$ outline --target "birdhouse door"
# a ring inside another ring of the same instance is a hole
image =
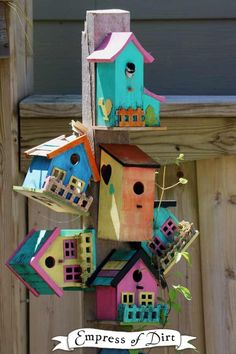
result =
[[[123,180],[123,192],[122,225],[121,240],[134,241],[151,240],[152,236],[153,214],[154,197],[155,175],[155,169],[151,169],[136,167],[126,167]]]

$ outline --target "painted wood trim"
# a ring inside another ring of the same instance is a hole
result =
[[[151,63],[154,61],[154,57],[145,50],[144,48],[132,32],[113,32],[107,35],[99,47],[92,53],[86,58],[90,62],[113,62],[128,44],[132,41],[137,48],[143,56],[145,63]]]
[[[56,237],[58,237],[60,232],[60,228],[56,227],[55,227],[50,236],[44,244],[39,250],[35,256],[31,261],[30,264],[32,267],[47,284],[55,293],[59,297],[63,295],[63,291],[61,289],[52,279],[46,272],[39,264],[39,260],[43,255],[44,253]]]

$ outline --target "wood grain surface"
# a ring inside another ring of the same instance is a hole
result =
[[[213,96],[193,96],[167,96],[167,102],[161,106],[161,126],[168,128],[163,131],[148,130],[144,131],[136,130],[129,130],[124,134],[128,135],[128,141],[133,144],[136,144],[153,158],[162,163],[172,163],[180,152],[185,154],[185,159],[191,161],[195,160],[213,158],[219,156],[236,153],[236,97]],[[71,119],[81,119],[81,98],[79,95],[51,96],[38,96],[36,95],[23,100],[20,105],[21,125],[21,159],[22,171],[26,171],[28,164],[23,154],[23,151],[71,130],[69,124]],[[114,142],[122,132],[101,130],[96,132],[97,139],[102,141],[104,135]],[[85,117],[89,116],[88,111]]]
[[[25,200],[20,196],[13,193],[12,188],[13,184],[21,184],[23,176],[19,173],[19,142],[18,101],[22,100],[25,96],[32,93],[32,85],[33,81],[32,70],[32,57],[25,39],[25,34],[22,30],[20,23],[16,19],[15,13],[6,5],[6,15],[10,40],[10,57],[7,59],[0,59],[0,193],[1,197],[0,210],[0,222],[1,236],[0,259],[1,264],[0,271],[0,354],[25,354],[28,350],[28,341],[29,337],[28,328],[28,297],[25,287],[21,286],[17,278],[12,276],[4,264],[5,262],[13,252],[26,233],[26,229],[27,209]],[[29,18],[32,18],[32,0],[21,0],[19,2],[24,8]],[[29,42],[32,40],[32,34],[23,19],[23,25],[28,33]]]
[[[236,206],[230,202],[230,197],[236,194],[235,176],[236,166],[236,160],[235,156],[221,158],[202,161],[197,162],[198,199],[199,207],[199,224],[201,232],[201,237],[200,239],[201,247],[202,287],[203,295],[204,317],[206,340],[206,353],[213,353],[217,354],[226,353],[234,353],[236,343],[234,334],[236,330],[236,305],[235,301],[236,291],[236,263],[235,259],[236,247],[235,237],[236,219]]]

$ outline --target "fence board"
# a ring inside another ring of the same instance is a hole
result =
[[[57,342],[53,342],[50,338],[61,335],[65,335],[76,328],[81,328],[83,325],[83,291],[73,291],[71,292],[67,292],[60,298],[54,295],[50,296],[41,296],[35,299],[34,295],[30,295],[30,315],[29,319],[30,342],[30,353],[37,354],[50,353]],[[30,200],[29,205],[29,228],[38,228],[43,229],[47,228],[51,229],[57,226],[64,229],[75,228],[80,228],[80,217],[58,213],[56,213]],[[59,349],[58,354],[62,354],[65,352],[60,350]]]
[[[236,165],[236,157],[224,157],[224,158],[202,161],[197,162],[198,194],[201,237],[202,282],[204,310],[205,331],[206,335],[206,352],[211,354],[234,353],[236,343],[235,338],[236,324],[235,320],[236,306],[235,300],[236,290],[236,265],[235,261],[236,247],[235,237],[236,221],[235,215],[236,207],[234,201],[231,197],[236,195],[235,175]]]
[[[162,126],[167,126],[167,131],[156,132],[152,131],[128,131],[129,140],[132,144],[136,144],[156,160],[169,163],[174,160],[178,153],[184,153],[186,156],[186,160],[194,160],[212,158],[226,154],[236,154],[236,97],[207,97],[203,98],[199,97],[167,97],[167,102],[161,106],[161,122]],[[69,122],[72,118],[79,119],[81,112],[81,98],[79,95],[71,97],[51,96],[46,98],[43,96],[33,96],[23,101],[20,106],[20,112],[22,117],[21,124],[22,146],[21,157],[22,170],[26,172],[27,162],[23,154],[23,151],[70,130]],[[102,135],[111,135],[114,142],[117,136],[117,132],[97,131],[98,141],[102,139]],[[47,123],[47,129],[45,129],[45,120]]]
[[[10,57],[6,59],[0,59],[0,168],[0,192],[1,196],[0,211],[1,216],[0,221],[1,237],[0,258],[1,265],[0,272],[0,354],[24,354],[28,353],[27,310],[27,295],[25,289],[3,264],[8,259],[24,236],[26,227],[26,207],[24,198],[18,196],[12,192],[12,185],[21,183],[21,175],[19,172],[19,131],[17,102],[32,91],[32,62],[25,38],[25,31],[28,32],[28,41],[31,42],[32,36],[23,18],[21,25],[14,11],[10,9],[8,5],[4,4],[6,10],[10,44]],[[24,9],[29,19],[32,18],[32,0],[22,0],[18,2]]]
[[[137,0],[118,0],[114,1],[108,0],[88,0],[85,2],[74,0],[68,0],[65,2],[61,0],[51,0],[50,7],[47,0],[34,0],[34,7],[35,19],[39,20],[84,20],[86,10],[119,8],[131,11],[133,19],[180,19],[187,18],[189,19],[204,18],[210,19],[215,18],[236,18],[236,8],[234,0],[226,0],[223,2],[219,0],[214,1],[214,3],[210,0],[200,0],[196,2],[193,0],[182,0],[180,4],[178,1],[166,2],[159,0],[148,0],[144,2],[139,1],[137,6]]]
[[[170,316],[170,322],[166,328],[177,329],[182,333],[198,337],[193,343],[197,348],[200,353],[206,353],[205,348],[205,338],[203,318],[204,318],[203,311],[201,281],[202,277],[199,245],[200,245],[201,234],[188,250],[192,259],[192,267],[189,267],[185,261],[181,260],[171,271],[167,276],[167,280],[170,288],[172,284],[176,285],[180,284],[189,288],[192,295],[192,301],[189,302],[179,295],[179,302],[183,308],[178,315],[173,309]],[[198,228],[198,211],[196,167],[195,162],[185,162],[180,168],[174,164],[167,167],[166,182],[166,186],[172,185],[178,181],[177,172],[182,171],[184,178],[188,178],[188,184],[183,186],[179,186],[166,192],[164,199],[177,199],[177,207],[172,209],[173,213],[176,214],[180,221],[183,220],[193,222],[197,230]],[[171,354],[177,353],[173,347],[169,349],[166,349],[166,353]],[[176,272],[182,272],[182,277],[177,277]],[[157,180],[162,182],[162,176],[160,175]],[[192,353],[192,350],[186,350],[186,354]],[[155,349],[153,349],[152,353],[155,353]]]
[[[131,29],[143,45],[156,59],[152,64],[145,66],[145,86],[154,92],[164,95],[235,95],[236,69],[236,53],[235,48],[236,26],[236,20],[220,20],[195,20],[147,21],[143,20],[131,22]],[[81,93],[81,67],[79,41],[80,35],[83,25],[82,21],[35,21],[35,93],[54,94]]]

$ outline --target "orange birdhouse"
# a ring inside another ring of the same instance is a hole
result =
[[[101,144],[101,177],[99,201],[99,210],[98,233],[99,238],[124,241],[139,241],[152,239],[153,215],[155,183],[155,171],[160,165],[135,145],[121,144]]]

